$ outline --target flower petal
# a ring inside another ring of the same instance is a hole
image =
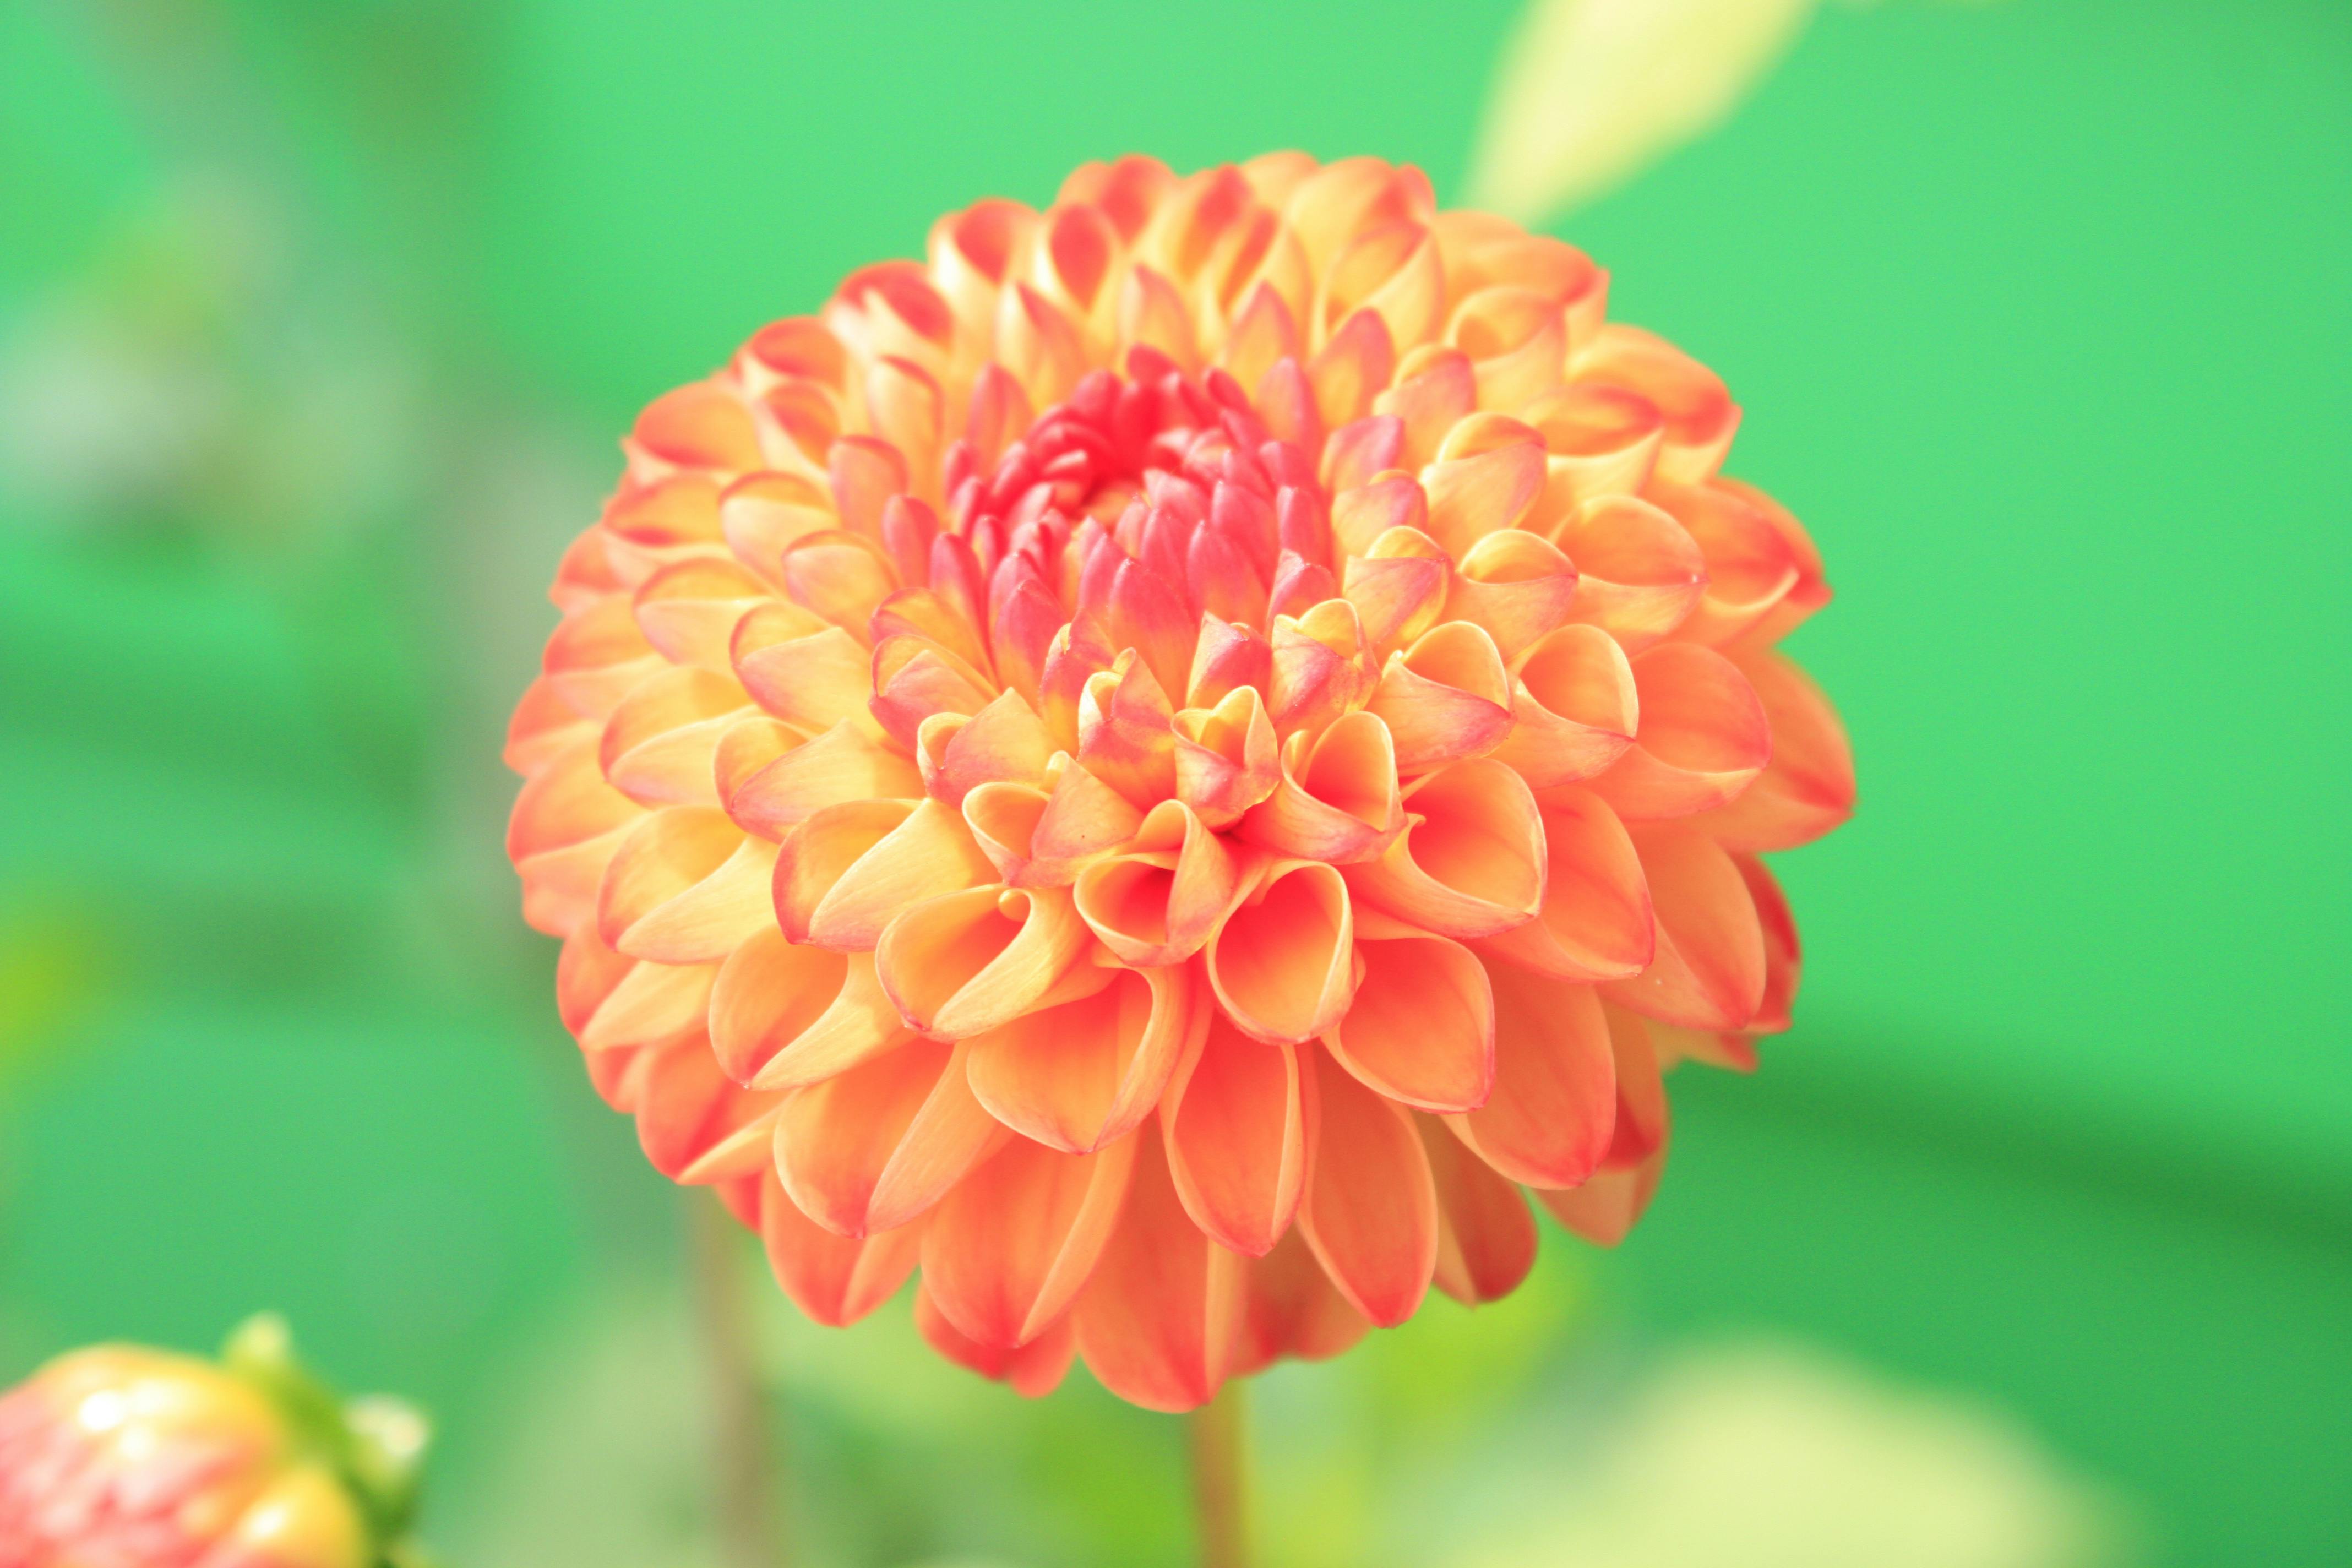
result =
[[[923,1286],[940,1310],[962,1335],[985,1347],[1012,1348],[1029,1342],[1057,1323],[1094,1270],[1118,1219],[1137,1152],[1137,1139],[1126,1137],[1094,1153],[1065,1153],[1016,1136],[969,1175],[931,1214],[922,1244]]]
[[[1737,796],[1763,770],[1772,752],[1772,733],[1767,711],[1744,672],[1723,655],[1694,644],[1675,643],[1654,647],[1631,661],[1640,715],[1633,743],[1608,771],[1593,780],[1591,788],[1628,820],[1683,816],[1723,805]]]
[[[1066,889],[990,886],[952,893],[913,907],[890,922],[877,949],[877,968],[884,987],[911,1026],[940,1038],[961,1039],[993,1029],[1021,1016],[1045,997],[1076,957],[1087,935]]]
[[[1187,969],[1099,970],[1100,988],[1060,1005],[1037,1009],[971,1040],[970,1076],[974,1094],[993,1117],[1029,1139],[1069,1153],[1087,1153],[1122,1137],[1154,1110],[1189,1042],[1207,1024],[1205,1002],[1193,994],[1197,982]]]
[[[1518,1187],[1499,1175],[1434,1120],[1426,1116],[1414,1119],[1431,1167],[1439,1212],[1439,1235],[1434,1282],[1451,1297],[1469,1306],[1502,1299],[1517,1289],[1533,1267],[1538,1241],[1535,1220]]]
[[[1633,835],[1656,911],[1657,941],[1654,961],[1637,976],[1604,986],[1604,994],[1612,1003],[1662,1022],[1701,1030],[1735,1031],[1746,1028],[1762,1005],[1767,973],[1765,942],[1753,897],[1732,858],[1711,840],[1681,826],[1662,825],[1635,829]]]
[[[1505,1178],[1539,1188],[1575,1186],[1588,1178],[1608,1151],[1614,1123],[1616,1094],[1610,1032],[1598,996],[1591,987],[1561,985],[1501,965],[1490,967],[1496,1021],[1496,1075],[1492,1091],[1483,1107],[1444,1120],[1454,1133]]]
[[[1407,827],[1378,858],[1345,868],[1349,889],[1365,902],[1426,930],[1455,937],[1482,937],[1507,931],[1533,918],[1543,902],[1547,864],[1543,831],[1535,798],[1517,773],[1493,759],[1473,759],[1451,764],[1420,782],[1407,796]]]
[[[1491,993],[1484,966],[1469,950],[1441,936],[1424,935],[1392,940],[1358,942],[1362,975],[1348,1014],[1322,1039],[1334,1058],[1365,1085],[1392,1100],[1431,1110],[1465,1111],[1485,1103],[1492,1088],[1495,1069],[1495,1022]]]
[[[1548,867],[1544,904],[1534,921],[1476,943],[1481,953],[1503,958],[1555,980],[1583,983],[1630,978],[1649,963],[1654,954],[1655,925],[1650,896],[1632,838],[1607,805],[1587,790],[1564,785],[1541,795]]]
[[[1631,748],[1639,721],[1638,688],[1630,664],[1617,641],[1595,626],[1573,625],[1559,627],[1528,647],[1513,671],[1512,731],[1491,754],[1515,769],[1537,790],[1593,777],[1608,770]]]
[[[1287,1229],[1297,1206],[1305,1173],[1306,1135],[1297,1052],[1293,1046],[1250,1040],[1220,1016],[1210,1018],[1204,1035],[1177,1067],[1160,1102],[1160,1121],[1171,1174],[1184,1207],[1202,1232],[1236,1252],[1262,1257]]]
[[[1137,1134],[1138,1148],[1127,1203],[1115,1233],[1072,1312],[1079,1351],[1095,1376],[1117,1395],[1149,1409],[1177,1412],[1196,1408],[1213,1397],[1227,1374],[1244,1302],[1244,1259],[1200,1233],[1179,1200],[1154,1125],[1147,1123]]]
[[[1297,1213],[1300,1232],[1339,1291],[1377,1327],[1401,1324],[1417,1310],[1433,1275],[1440,1226],[1427,1154],[1409,1112],[1360,1083],[1317,1051],[1310,1051],[1301,1075],[1312,1078],[1307,1091],[1313,1159]]]
[[[985,1346],[964,1336],[945,1315],[924,1284],[919,1284],[913,1304],[914,1323],[930,1347],[944,1358],[990,1379],[1005,1383],[1024,1398],[1041,1398],[1057,1389],[1076,1355],[1076,1344],[1074,1328],[1066,1316],[1024,1345],[1013,1348]]]
[[[1255,893],[1234,910],[1204,950],[1205,966],[1218,1001],[1228,1017],[1245,1033],[1262,1040],[1290,1042],[1310,1039],[1328,1030],[1346,1011],[1354,990],[1352,908],[1347,886],[1334,868],[1318,862],[1292,860],[1273,864]]]
[[[786,1194],[772,1167],[761,1178],[758,1200],[759,1230],[772,1273],[786,1295],[814,1321],[829,1327],[843,1327],[858,1321],[898,1292],[918,1262],[923,1226],[919,1223],[860,1237],[844,1237],[812,1222]]]
[[[791,1096],[776,1126],[776,1164],[783,1188],[812,1220],[838,1235],[854,1237],[897,1228],[925,1212],[1012,1135],[980,1107],[967,1086],[962,1051],[941,1043],[917,1039]]]

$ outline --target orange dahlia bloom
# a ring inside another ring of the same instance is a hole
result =
[[[674,1179],[714,1185],[765,1242],[783,1289],[823,1322],[855,1320],[921,1270],[914,1310],[942,1354],[1036,1394],[1076,1356],[1131,1402],[1181,1410],[1284,1353],[1321,1357],[1414,1313],[1431,1283],[1468,1302],[1512,1290],[1538,1243],[1523,1187],[1584,1236],[1614,1241],[1648,1201],[1667,1147],[1662,1069],[1681,1058],[1749,1067],[1756,1036],[1787,1027],[1799,952],[1786,904],[1758,853],[1805,843],[1848,815],[1853,777],[1835,714],[1775,644],[1829,597],[1805,531],[1759,490],[1717,476],[1738,415],[1718,379],[1659,338],[1602,321],[1606,275],[1577,249],[1476,212],[1439,212],[1418,170],[1282,153],[1182,178],[1145,157],[1080,168],[1048,211],[987,200],[935,225],[928,257],[855,271],[819,314],[768,325],[716,376],[661,396],[637,420],[620,489],[564,558],[552,595],[564,616],[509,735],[523,787],[509,837],[531,923],[564,939],[558,999],[599,1087]]]
[[[411,1416],[380,1405],[361,1410],[359,1430],[283,1359],[283,1331],[266,1319],[239,1336],[226,1369],[198,1359],[131,1346],[104,1345],[63,1355],[0,1397],[0,1568],[371,1568],[405,1559],[386,1538],[405,1513],[421,1429]]]

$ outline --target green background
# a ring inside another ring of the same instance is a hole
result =
[[[589,1091],[545,998],[552,952],[514,921],[496,742],[550,624],[542,584],[617,468],[610,443],[636,406],[871,258],[917,252],[930,215],[992,192],[1043,204],[1076,160],[1144,148],[1183,168],[1286,145],[1419,162],[1454,199],[1513,3],[790,7],[691,0],[0,5],[0,1378],[101,1335],[205,1345],[249,1310],[276,1305],[341,1381],[413,1392],[445,1428],[438,1536],[489,1563],[520,1484],[504,1458],[552,1387],[658,1458],[692,1442],[697,1370],[676,1342],[677,1203]],[[1269,1468],[1334,1561],[1416,1561],[1406,1535],[1349,1536],[1375,1499],[1432,1532],[1491,1503],[1428,1479],[1570,1447],[1546,1424],[1622,1368],[1722,1334],[1792,1334],[1893,1378],[1995,1406],[2121,1500],[2136,1556],[2168,1563],[2352,1562],[2352,1061],[2337,1005],[2352,976],[2346,584],[2352,583],[2352,10],[2336,0],[2032,0],[1948,5],[1829,6],[1730,124],[1560,226],[1613,270],[1612,313],[1666,332],[1724,374],[1748,412],[1730,467],[1789,500],[1822,543],[1839,599],[1797,642],[1854,733],[1864,795],[1853,825],[1781,864],[1808,940],[1800,1026],[1755,1079],[1679,1075],[1675,1169],[1636,1237],[1604,1258],[1554,1233],[1525,1300],[1407,1330],[1348,1363],[1268,1382]],[[927,1365],[889,1321],[837,1339],[775,1332],[811,1547],[830,1563],[980,1552],[1026,1563],[1181,1562],[1172,1427],[1079,1390],[1036,1407]],[[646,1322],[612,1389],[567,1374],[581,1324]]]

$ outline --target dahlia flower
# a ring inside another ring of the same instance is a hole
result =
[[[372,1568],[417,1561],[396,1538],[409,1509],[424,1428],[411,1412],[388,1401],[367,1401],[342,1411],[289,1360],[282,1324],[262,1318],[233,1339],[225,1364],[123,1344],[89,1348],[61,1356],[0,1397],[0,1563],[8,1568]]]
[[[1147,157],[1079,168],[1047,211],[989,199],[935,224],[927,257],[854,271],[820,311],[761,329],[720,373],[658,397],[635,422],[618,492],[563,557],[551,594],[563,616],[509,736],[523,784],[508,838],[530,923],[562,939],[558,1002],[596,1084],[667,1176],[717,1188],[811,1317],[846,1324],[919,1275],[913,1311],[942,1355],[1036,1394],[1081,1355],[1101,1383],[1139,1405],[1185,1410],[1281,1355],[1326,1356],[1414,1313],[1432,1285],[1467,1303],[1510,1292],[1532,1264],[1534,1198],[1582,1236],[1613,1243],[1647,1204],[1667,1152],[1664,1069],[1683,1059],[1748,1068],[1758,1036],[1786,1028],[1799,967],[1795,927],[1761,852],[1796,847],[1844,819],[1854,786],[1839,721],[1777,642],[1828,599],[1818,555],[1797,520],[1761,491],[1717,474],[1739,416],[1719,379],[1658,337],[1603,320],[1606,274],[1573,247],[1475,212],[1439,212],[1416,169],[1277,154],[1181,178]]]

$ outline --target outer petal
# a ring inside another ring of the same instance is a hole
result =
[[[1011,1135],[973,1100],[966,1082],[962,1054],[942,1044],[915,1039],[895,1050],[793,1095],[777,1124],[776,1163],[784,1190],[812,1220],[840,1236],[856,1237],[898,1227],[919,1215]]]
[[[842,1327],[861,1319],[897,1292],[917,1264],[922,1230],[920,1222],[861,1238],[844,1237],[812,1222],[787,1194],[772,1167],[761,1177],[758,1191],[758,1226],[772,1272],[785,1294],[813,1320],[826,1326]]]
[[[1772,738],[1769,717],[1757,693],[1738,667],[1714,650],[1677,642],[1653,649],[1632,661],[1641,715],[1633,746],[1592,786],[1625,817],[1641,820],[1685,816],[1722,805],[1740,793],[1759,773],[1771,754]]]
[[[1212,1398],[1228,1373],[1242,1316],[1245,1281],[1244,1258],[1203,1237],[1186,1214],[1169,1173],[1155,1128],[1148,1123],[1138,1133],[1139,1147],[1127,1204],[1117,1230],[1073,1312],[1079,1351],[1096,1377],[1118,1396],[1145,1408],[1173,1412],[1193,1409]]]
[[[1468,1306],[1498,1300],[1514,1290],[1532,1268],[1538,1245],[1534,1218],[1518,1187],[1501,1177],[1433,1118],[1415,1118],[1433,1174],[1440,1221],[1434,1282],[1450,1296]]]
[[[1475,944],[1483,954],[1502,958],[1562,982],[1591,982],[1629,978],[1649,964],[1655,952],[1655,925],[1651,899],[1633,840],[1607,804],[1587,790],[1566,786],[1544,793],[1542,808],[1548,867],[1544,902],[1535,921]]]
[[[1433,1277],[1437,1254],[1439,1221],[1428,1160],[1409,1112],[1362,1085],[1315,1050],[1302,1070],[1312,1075],[1308,1095],[1313,1166],[1297,1210],[1301,1234],[1340,1293],[1378,1327],[1402,1323],[1417,1310]]]
[[[1604,987],[1610,1001],[1662,1022],[1701,1030],[1733,1031],[1746,1028],[1762,1005],[1767,973],[1764,940],[1753,897],[1732,858],[1713,842],[1690,830],[1662,825],[1639,830],[1633,836],[1656,910],[1658,932],[1655,957],[1639,975]]]
[[[1204,1036],[1181,1063],[1160,1103],[1160,1122],[1171,1179],[1187,1212],[1202,1231],[1236,1252],[1263,1257],[1289,1227],[1306,1174],[1307,1132],[1297,1049],[1286,1044],[1267,1044],[1241,1036],[1222,1015],[1209,1018]]]
[[[1736,654],[1735,660],[1752,685],[1769,721],[1771,756],[1764,769],[1735,799],[1691,822],[1732,850],[1766,851],[1796,847],[1827,834],[1851,816],[1856,795],[1854,764],[1843,727],[1825,696],[1795,663],[1774,651]]]
[[[1361,1340],[1372,1325],[1339,1293],[1295,1228],[1266,1255],[1248,1263],[1245,1305],[1230,1372],[1234,1376],[1253,1375],[1286,1354],[1314,1362],[1339,1355]]]
[[[1498,965],[1490,970],[1496,1009],[1496,1080],[1483,1107],[1445,1120],[1455,1134],[1504,1177],[1541,1188],[1575,1186],[1588,1178],[1608,1151],[1615,1118],[1615,1069],[1608,1026],[1597,994],[1591,987],[1560,985]]]
[[[1009,1348],[1031,1342],[1056,1324],[1092,1273],[1120,1215],[1138,1144],[1131,1136],[1092,1154],[1066,1154],[1016,1137],[963,1180],[930,1216],[921,1247],[925,1291],[961,1334],[985,1347]]]
[[[1514,728],[1492,753],[1538,789],[1590,778],[1610,769],[1631,746],[1640,716],[1638,689],[1633,671],[1616,638],[1591,625],[1570,625],[1544,636],[1526,650],[1514,668],[1511,708]]]
[[[963,1335],[947,1317],[926,1287],[919,1285],[913,1308],[915,1324],[932,1349],[946,1359],[992,1380],[1003,1382],[1025,1398],[1042,1398],[1059,1386],[1076,1355],[1076,1343],[1073,1325],[1066,1316],[1019,1348],[985,1346]]]

